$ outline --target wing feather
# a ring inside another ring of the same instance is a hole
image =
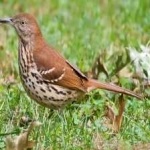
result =
[[[86,87],[84,85],[84,81],[87,80],[88,80],[87,77],[76,68],[67,61],[57,52],[54,49],[47,46],[45,46],[44,49],[41,50],[40,48],[33,51],[33,56],[38,69],[39,71],[40,69],[41,74],[44,79],[48,80],[53,84],[55,84],[66,87],[66,88],[78,90],[82,91],[86,91]]]

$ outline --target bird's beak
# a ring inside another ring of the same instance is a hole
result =
[[[6,18],[4,19],[0,19],[0,23],[10,23],[11,24],[12,23],[12,19],[10,18]]]

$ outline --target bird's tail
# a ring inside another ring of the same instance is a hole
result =
[[[125,89],[121,87],[114,84],[108,83],[103,83],[93,79],[89,79],[89,82],[87,84],[87,88],[88,86],[87,90],[88,92],[94,90],[95,89],[99,89],[97,88],[107,90],[115,92],[124,94],[135,97],[139,99],[143,99],[141,98],[143,97],[135,93],[134,92],[127,89]]]

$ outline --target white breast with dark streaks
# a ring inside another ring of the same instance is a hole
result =
[[[33,59],[32,52],[29,53],[30,48],[28,47],[24,47],[22,43],[20,43],[19,48],[19,67],[21,79],[24,87],[29,96],[42,105],[43,105],[50,108],[56,108],[66,104],[74,100],[79,96],[79,92],[78,92],[75,90],[71,90],[51,83],[47,80],[43,79],[40,73],[37,69],[37,67]],[[26,65],[29,64],[30,64],[30,66]]]

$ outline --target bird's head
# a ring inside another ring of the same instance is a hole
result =
[[[36,36],[41,35],[41,32],[37,23],[35,19],[32,15],[26,13],[22,13],[20,14],[19,14],[11,18],[1,19],[0,18],[0,23],[7,23],[12,25],[15,29],[20,39],[27,42],[31,40],[31,38],[34,38]]]

